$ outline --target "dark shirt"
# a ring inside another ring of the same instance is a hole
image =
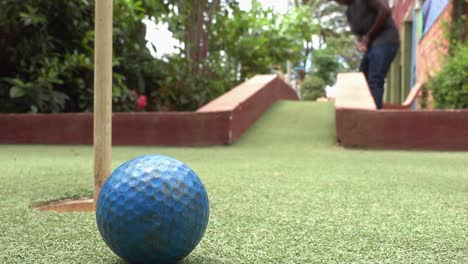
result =
[[[370,3],[368,3],[372,0],[352,0],[349,4],[346,11],[346,15],[351,28],[352,33],[359,36],[364,36],[369,32],[373,25],[377,17],[377,10],[372,7]],[[394,22],[392,16],[390,15],[380,31],[375,33],[373,37],[371,45],[378,45],[392,43],[400,43],[399,34]]]

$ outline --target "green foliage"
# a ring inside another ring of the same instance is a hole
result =
[[[192,108],[213,98],[218,94],[226,91],[240,82],[257,74],[267,74],[286,65],[286,61],[299,62],[305,57],[301,52],[303,48],[303,38],[311,39],[311,34],[307,35],[314,27],[307,12],[294,11],[282,17],[273,11],[265,9],[255,0],[251,10],[247,12],[240,9],[237,1],[222,1],[207,34],[208,40],[207,52],[195,58],[198,62],[199,68],[195,71],[186,69],[187,57],[195,51],[187,51],[187,46],[193,45],[189,40],[187,43],[187,33],[184,25],[197,23],[196,19],[192,22],[190,12],[186,10],[190,1],[177,1],[169,7],[170,14],[157,20],[168,22],[175,37],[186,44],[180,54],[186,54],[185,58],[180,55],[174,55],[169,58],[169,67],[165,68],[166,74],[170,75],[161,82],[164,89],[153,93],[152,98],[161,98],[160,93],[172,95],[168,97],[164,97],[166,102],[180,99],[177,105]],[[162,103],[161,99],[157,99],[160,108],[167,109],[167,105],[175,105],[172,103]],[[187,101],[187,94],[191,94],[192,102]],[[199,2],[198,6],[204,6]],[[196,37],[194,41],[200,41]],[[202,41],[200,46],[205,45]],[[204,37],[201,33],[199,37]]]
[[[342,71],[355,71],[358,67],[360,59],[360,55],[355,46],[355,40],[351,33],[347,31],[349,26],[345,16],[343,15],[345,7],[338,5],[335,1],[323,0],[305,0],[301,1],[295,1],[296,6],[302,7],[304,5],[308,6],[310,11],[309,15],[313,24],[316,28],[314,33],[318,40],[318,45],[317,50],[327,49],[327,53],[334,54],[334,58],[331,58],[339,63]],[[306,51],[312,47],[306,45]],[[321,78],[328,79],[327,77],[323,77]]]
[[[62,62],[58,56],[50,58],[45,57],[38,60],[37,64],[30,67],[30,72],[33,79],[28,82],[25,82],[19,78],[4,78],[5,81],[11,85],[9,90],[10,98],[22,104],[24,108],[29,107],[31,112],[59,112],[64,109],[67,101],[70,101],[70,97],[62,87],[66,87],[63,80],[69,80],[68,86],[71,84],[80,90],[87,89],[81,79],[74,77],[74,72],[82,70],[92,69],[90,60],[82,54],[76,52],[73,54],[66,53]],[[53,88],[58,86],[58,89]]]
[[[281,16],[273,11],[264,9],[258,1],[254,1],[252,10],[246,12],[239,9],[238,1],[222,0],[195,1],[191,0],[168,1],[158,0],[114,0],[114,36],[113,111],[135,111],[135,93],[148,96],[147,111],[176,110],[194,110],[248,78],[258,74],[271,73],[278,69],[284,70],[287,60],[297,65],[305,61],[312,48],[312,35],[317,33],[317,23],[311,15],[314,7],[303,6]],[[70,112],[91,111],[93,106],[94,1],[76,0],[35,1],[31,0],[0,0],[0,108],[0,112]],[[175,37],[185,44],[179,54],[173,54],[162,60],[153,58],[145,46],[145,27],[141,20],[148,17],[158,22],[167,22]],[[199,14],[203,17],[213,17],[212,22],[200,21]],[[195,30],[201,30],[200,34],[190,35]]]
[[[305,5],[304,6],[300,6],[287,13],[284,17],[280,25],[280,32],[287,40],[291,48],[294,47],[292,54],[287,54],[292,62],[296,64],[301,64],[305,68],[306,61],[313,48],[312,45],[312,37],[318,33],[318,25],[314,22],[314,18],[312,15],[312,7]]]
[[[440,72],[438,72],[435,76],[431,78],[428,84],[430,90],[432,90],[436,108],[447,109],[457,109],[468,108],[468,45],[459,43],[453,50],[453,55],[450,56]]]
[[[335,61],[339,62],[340,71],[357,71],[361,60],[362,54],[356,47],[355,38],[352,34],[348,33],[344,33],[327,39],[327,51],[335,56]]]
[[[86,75],[86,72],[92,71],[90,55],[81,45],[81,39],[72,36],[71,32],[77,35],[85,35],[93,23],[89,20],[91,10],[84,8],[78,8],[77,1],[40,1],[12,1],[2,0],[0,14],[0,75],[0,112],[58,112],[64,110],[73,97],[69,90],[82,88],[87,85],[82,81],[87,77],[92,80],[92,74]],[[89,6],[88,2],[84,1],[79,6]],[[78,74],[85,74],[80,78],[76,78]],[[77,27],[78,23],[82,27]]]
[[[448,24],[443,24],[443,27],[445,27],[445,34],[448,39],[449,43],[449,48],[450,46],[449,52],[452,53],[454,49],[451,47],[457,47],[458,43],[463,43],[468,44],[467,34],[466,30],[466,26],[468,22],[468,18],[466,14],[466,6],[468,6],[468,0],[454,0],[453,3],[452,17],[452,21]]]
[[[161,62],[157,65],[153,64],[148,64],[144,74],[148,74],[148,80],[157,83],[160,89],[149,89],[145,92],[149,97],[150,104],[147,110],[154,111],[184,111],[195,110],[225,92],[228,86],[233,85],[227,78],[223,79],[224,70],[215,63],[205,62],[210,69],[208,74],[204,77],[200,74],[192,74],[186,66],[186,61],[181,55],[169,56],[167,64]],[[149,76],[152,72],[153,76]]]
[[[264,10],[258,1],[254,1],[252,8],[249,12],[240,10],[237,4],[232,4],[226,7],[217,15],[215,24],[213,24],[210,45],[210,52],[224,58],[228,72],[234,73],[234,77],[238,69],[240,69],[239,80],[244,80],[256,74],[272,73],[273,68],[281,68],[289,60],[296,62],[300,61],[302,57],[301,53],[302,45],[302,33],[301,29],[305,30],[309,25],[304,26],[302,23],[305,18],[304,12],[301,17],[301,15],[294,13],[287,14],[282,18],[276,13],[271,10]],[[227,16],[229,12],[233,16]]]
[[[429,81],[424,87],[423,92],[431,91],[434,99],[434,107],[442,109],[463,109],[468,108],[468,43],[465,30],[467,19],[466,15],[462,13],[464,2],[466,6],[466,0],[458,0],[454,2],[453,15],[453,21],[449,23],[444,22],[442,25],[444,29],[444,36],[448,41],[448,53],[441,71],[437,72],[435,76],[430,77]],[[425,99],[422,103],[424,108],[428,105],[427,98],[422,97]]]
[[[304,79],[301,85],[301,91],[302,99],[305,100],[315,100],[319,98],[324,96],[325,94],[324,87],[325,89],[326,84],[324,80],[318,76],[312,75],[313,76],[309,76]]]
[[[16,1],[2,0],[0,14],[0,61],[0,77],[2,81],[0,85],[0,111],[5,112],[75,112],[92,110],[93,96],[93,71],[94,19],[94,1],[81,0],[31,1],[33,0]],[[143,60],[152,59],[145,47],[144,35],[144,25],[140,22],[148,9],[142,9],[143,1],[115,0],[114,5],[114,47],[113,106],[115,111],[124,111],[133,110],[134,100],[130,92],[135,76],[139,76],[142,70],[138,65]]]
[[[336,78],[336,74],[342,69],[342,65],[338,61],[338,56],[333,53],[331,49],[322,49],[320,50],[316,50],[313,54],[313,67],[311,70],[311,74],[315,75],[324,81],[325,83],[330,85],[334,83]]]

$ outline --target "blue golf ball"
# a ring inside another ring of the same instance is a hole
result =
[[[132,263],[175,263],[190,254],[200,241],[207,227],[209,215],[209,201],[204,185],[194,171],[182,162],[170,157],[159,155],[144,155],[128,161],[123,164],[112,173],[106,181],[101,190],[96,205],[96,218],[99,231],[103,239],[113,252],[125,261]]]

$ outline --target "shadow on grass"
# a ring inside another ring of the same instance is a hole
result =
[[[178,262],[178,264],[221,264],[225,263],[225,262],[215,259],[207,257],[199,256],[196,257],[183,259],[182,261]]]
[[[211,258],[200,256],[199,256],[191,258],[189,257],[177,263],[178,264],[222,264],[226,262],[221,261]],[[126,264],[128,263],[119,258],[112,263],[114,264]]]

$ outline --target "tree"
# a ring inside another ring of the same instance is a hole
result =
[[[322,79],[325,85],[330,85],[335,82],[336,74],[345,67],[340,64],[339,59],[335,54],[330,48],[325,48],[327,49],[315,50],[313,58],[313,67],[311,71],[311,74]]]
[[[315,23],[311,15],[312,9],[308,6],[300,6],[287,13],[283,19],[281,31],[283,35],[288,35],[294,38],[291,43],[298,42],[299,45],[302,46],[302,60],[301,62],[304,68],[305,68],[309,56],[313,50],[313,36],[318,34],[319,25]]]
[[[309,6],[310,8],[310,15],[314,24],[317,25],[316,34],[319,40],[319,49],[327,48],[329,52],[335,53],[334,60],[343,66],[341,70],[356,70],[358,66],[360,54],[355,47],[354,38],[348,31],[348,25],[344,15],[343,14],[344,11],[342,7],[333,2],[326,0],[296,0],[295,3],[296,7]],[[327,78],[323,79],[328,83]]]
[[[206,58],[207,60],[209,49],[209,38],[212,26],[214,22],[214,18],[220,9],[220,0],[180,0],[172,2],[171,9],[172,11],[177,18],[176,18],[178,25],[183,27],[178,29],[183,33],[183,41],[185,49],[185,55],[188,62],[188,68],[192,74],[201,74],[203,71],[203,63]]]

